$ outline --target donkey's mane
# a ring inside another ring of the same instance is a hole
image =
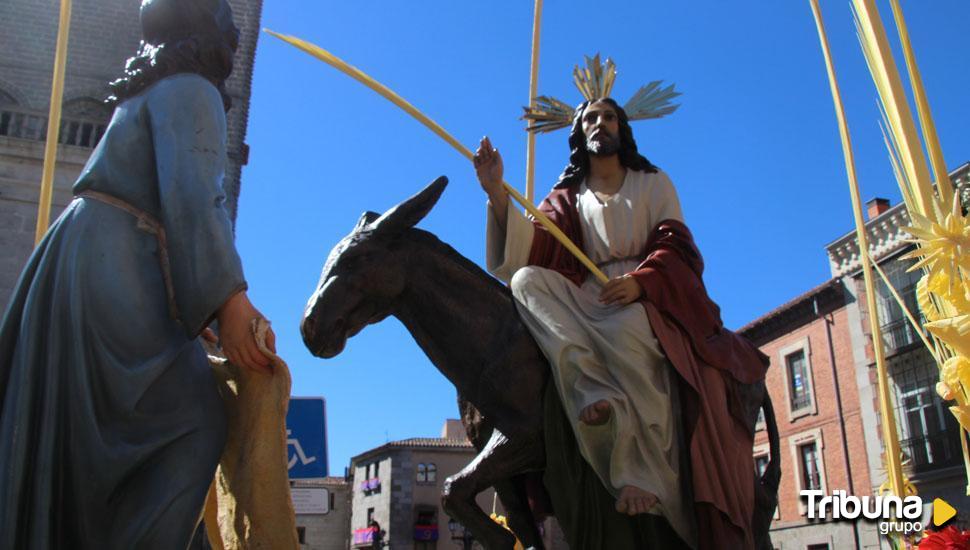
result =
[[[413,228],[408,229],[406,234],[411,241],[432,249],[474,276],[494,286],[495,290],[499,291],[506,295],[510,292],[507,287],[476,264],[461,254],[448,244],[442,241],[433,233],[421,229]]]

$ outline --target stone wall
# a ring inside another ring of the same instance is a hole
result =
[[[303,541],[299,550],[345,550],[349,548],[350,534],[350,522],[352,506],[350,484],[342,478],[334,478],[330,477],[321,481],[301,482],[302,485],[313,486],[323,486],[331,492],[331,507],[329,513],[322,515],[299,514],[295,517],[298,531],[303,530]]]

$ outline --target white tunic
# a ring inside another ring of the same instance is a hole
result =
[[[551,364],[553,376],[582,453],[609,491],[616,497],[624,486],[635,486],[658,496],[659,504],[650,511],[666,518],[684,541],[693,546],[694,539],[689,505],[681,495],[677,439],[671,409],[672,369],[651,329],[644,308],[638,302],[624,306],[602,304],[598,298],[602,286],[590,275],[580,289],[554,270],[527,265],[534,229],[533,223],[509,202],[507,229],[503,232],[489,206],[487,226],[487,268],[497,277],[510,283],[521,316]],[[577,201],[585,252],[611,280],[637,269],[648,236],[660,221],[668,219],[683,221],[677,194],[666,174],[628,170],[620,191],[602,202],[582,183]],[[590,426],[578,420],[582,408],[604,398],[613,406],[610,422],[600,426]]]

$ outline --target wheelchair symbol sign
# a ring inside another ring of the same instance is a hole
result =
[[[322,478],[328,476],[328,469],[326,449],[326,437],[325,404],[323,398],[291,398],[287,416],[287,453],[289,477],[295,479]]]
[[[292,446],[292,453],[288,462],[288,468],[291,469],[296,465],[298,460],[302,465],[306,465],[316,461],[316,457],[313,456],[307,457],[298,439],[288,437],[287,442],[288,454],[290,453],[290,449]],[[287,430],[287,436],[291,435],[292,430]]]

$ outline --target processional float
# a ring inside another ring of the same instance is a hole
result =
[[[869,311],[876,312],[873,270],[880,276],[936,362],[941,375],[937,390],[943,399],[957,403],[949,409],[959,422],[965,467],[970,480],[970,450],[967,439],[970,426],[970,223],[961,208],[960,198],[949,177],[901,8],[896,0],[890,0],[917,109],[922,138],[911,113],[875,0],[851,0],[860,43],[879,96],[885,142],[893,170],[913,225],[906,228],[917,248],[903,258],[919,260],[909,269],[924,273],[917,286],[917,300],[931,338],[925,336],[914,316],[871,255],[862,214],[850,137],[818,1],[809,0],[816,22],[838,120],[849,183]],[[526,197],[504,181],[507,192],[604,283],[608,280],[592,261],[534,206],[534,134],[568,126],[574,110],[567,104],[549,96],[537,96],[539,45],[542,0],[536,0],[533,27],[529,101],[524,118],[528,121],[526,168]],[[45,233],[49,220],[52,184],[58,137],[72,0],[61,0],[44,166],[38,210],[37,240]],[[880,329],[875,314],[869,317],[876,361],[883,435],[887,450],[884,457],[887,480],[881,490],[900,496],[916,494],[903,472]],[[448,132],[387,87],[322,48],[295,37],[266,31],[342,71],[403,109],[470,160],[474,155]],[[677,109],[668,101],[677,95],[672,85],[663,89],[657,81],[641,88],[625,106],[631,120],[657,118]],[[602,64],[598,56],[586,59],[586,68],[574,70],[574,82],[586,99],[608,96],[615,78],[615,66],[609,58]],[[929,162],[922,151],[925,144]]]

